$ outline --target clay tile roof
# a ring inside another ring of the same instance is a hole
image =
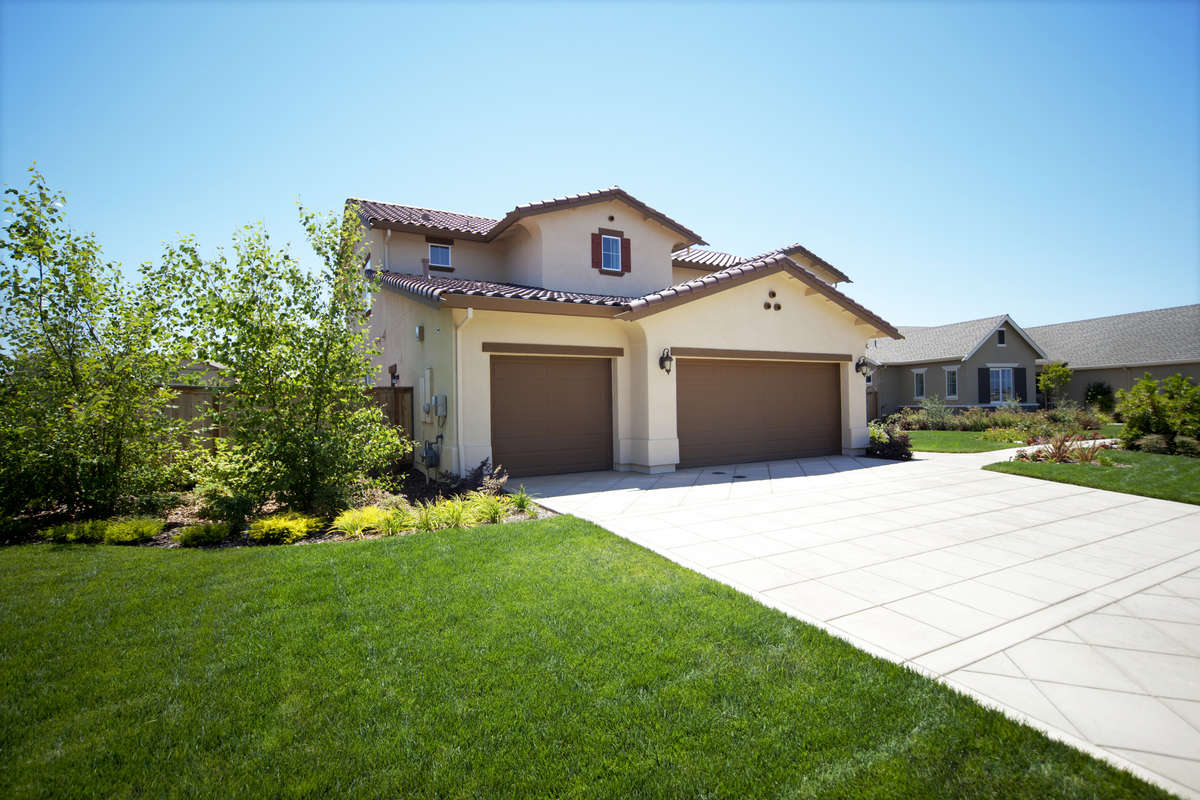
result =
[[[806,248],[797,241],[787,245],[767,252],[748,260],[760,259],[775,254],[792,255],[798,253],[813,261],[832,274],[837,282],[852,282],[850,278],[838,269]]]
[[[359,215],[368,226],[395,227],[406,229],[438,231],[462,234],[466,238],[487,241],[493,240],[519,219],[528,216],[615,199],[620,200],[658,223],[680,235],[683,245],[704,244],[702,237],[659,211],[647,205],[616,185],[606,189],[519,205],[498,220],[489,218],[424,208],[350,198],[345,202],[358,205]]]
[[[744,257],[729,253],[696,247],[689,247],[672,253],[672,259],[673,263],[684,266],[701,267],[716,269],[720,269],[738,264],[747,261]]]
[[[359,214],[368,225],[377,222],[427,228],[434,230],[484,235],[497,225],[498,220],[489,218],[425,208],[357,199],[347,200],[359,206]]]
[[[902,334],[891,324],[816,276],[787,256],[780,253],[775,253],[759,259],[749,261],[698,277],[632,300],[629,304],[629,315],[634,317],[652,313],[658,305],[673,305],[707,293],[722,284],[752,277],[759,273],[767,273],[784,269],[810,287],[823,295],[832,302],[859,318],[870,323],[889,336],[898,339],[903,338]]]
[[[631,301],[630,297],[558,291],[547,289],[486,281],[404,274],[389,272],[376,273],[369,270],[369,276],[377,277],[384,286],[400,290],[418,297],[433,299],[449,294],[508,298],[606,306],[625,306]]]

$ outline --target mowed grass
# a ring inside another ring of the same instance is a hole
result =
[[[204,551],[35,545],[0,550],[1,795],[5,797],[725,797],[1165,798],[1166,793],[892,663],[878,659],[581,520],[557,519],[344,544]]]
[[[979,438],[981,432],[965,431],[912,430],[908,432],[913,451],[960,453],[983,452],[1021,447],[1021,443],[1010,443],[990,441]]]
[[[1129,467],[1104,466],[1097,464],[1066,464],[1005,461],[985,466],[988,470],[1156,498],[1200,504],[1200,459],[1120,450],[1106,452],[1105,457]]]

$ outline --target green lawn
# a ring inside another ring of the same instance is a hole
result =
[[[1118,450],[1108,451],[1105,457],[1130,466],[1126,468],[1081,464],[1034,463],[1006,461],[988,465],[983,469],[1151,497],[1200,504],[1200,459]]]
[[[0,549],[0,797],[477,797],[510,796],[642,797],[881,797],[1064,798],[1167,797],[1163,792],[892,663],[877,659],[583,521],[562,518],[346,544],[212,550],[30,545]]]
[[[981,432],[965,431],[914,430],[908,431],[913,451],[961,453],[990,451],[1021,447],[1022,443],[1008,443],[984,440],[979,437]]]

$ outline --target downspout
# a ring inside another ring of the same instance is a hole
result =
[[[454,325],[454,355],[456,375],[455,374],[456,437],[457,458],[460,476],[466,474],[464,463],[465,454],[463,440],[463,401],[464,393],[462,388],[463,374],[461,359],[460,331],[473,319],[473,308],[468,306],[464,319]]]

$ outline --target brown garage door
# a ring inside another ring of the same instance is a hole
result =
[[[492,355],[491,360],[491,417],[493,462],[506,468],[511,476],[520,476],[610,469],[612,465],[612,408],[610,359],[601,358],[533,357]]]
[[[840,394],[838,364],[690,359],[680,359],[677,368],[677,418],[681,467],[782,459],[841,453]]]

